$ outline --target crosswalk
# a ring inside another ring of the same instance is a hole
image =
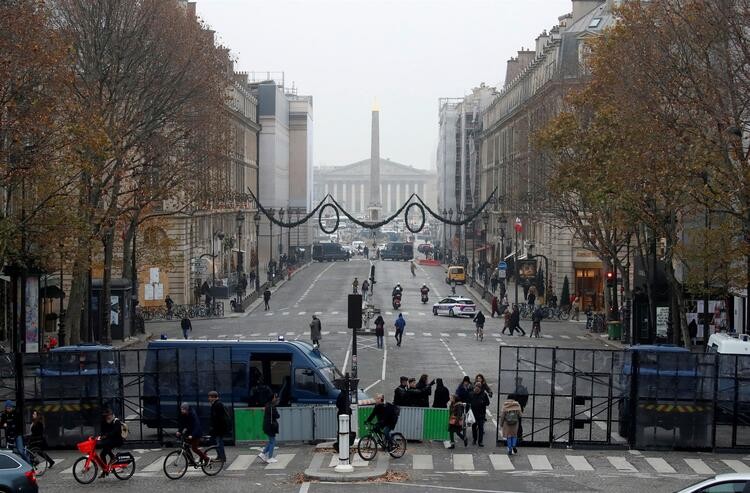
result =
[[[502,446],[479,453],[459,446],[454,450],[449,450],[417,447],[400,459],[390,459],[390,468],[423,472],[461,472],[504,473],[530,471],[537,472],[614,474],[689,475],[706,476],[725,473],[750,473],[750,457],[736,458],[722,458],[718,455],[699,457],[682,457],[677,455],[657,456],[653,454],[622,454],[564,451],[547,453],[545,449],[525,449],[521,447],[517,455],[508,456]],[[276,454],[278,462],[269,464],[261,461],[253,450],[239,449],[241,453],[234,455],[229,448],[225,474],[241,474],[265,471],[270,474],[277,472],[294,472],[308,469],[315,462],[309,450],[285,450]],[[165,457],[170,451],[166,449],[156,452],[149,450],[136,450],[136,477],[163,477],[163,465]],[[68,477],[72,474],[72,465],[76,457],[66,458],[55,458],[57,465],[48,474],[58,474]],[[338,463],[338,454],[327,452],[321,464],[323,468],[334,468]],[[361,468],[370,465],[353,452],[351,458],[353,467]]]

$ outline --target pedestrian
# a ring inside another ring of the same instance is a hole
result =
[[[363,298],[363,300],[367,301],[369,288],[369,282],[366,278],[362,283],[361,289]]]
[[[5,410],[0,415],[0,425],[5,431],[6,442],[8,447],[15,445],[16,450],[18,450],[22,457],[26,462],[30,463],[30,459],[26,456],[23,438],[23,432],[21,419],[21,415],[16,408],[13,400],[5,400]]]
[[[228,412],[225,406],[219,399],[219,393],[213,390],[208,393],[208,400],[210,404],[210,429],[209,433],[216,443],[218,460],[222,462],[226,462],[224,442],[224,437],[231,432],[231,420]]]
[[[165,299],[165,303],[167,311],[166,315],[167,319],[171,319],[173,314],[173,309],[174,303],[170,296],[168,294]]]
[[[516,330],[520,331],[522,336],[525,336],[525,332],[520,325],[520,313],[518,305],[514,305],[511,315],[510,325],[511,329],[511,336]]]
[[[472,443],[483,448],[484,427],[486,420],[486,410],[490,403],[487,393],[485,392],[481,383],[475,383],[471,397],[470,406],[475,419],[475,421],[472,425]]]
[[[573,320],[579,321],[580,308],[579,303],[579,298],[576,294],[572,296],[571,304],[573,312],[572,317]]]
[[[49,468],[54,466],[55,462],[45,451],[47,445],[44,430],[44,420],[42,414],[37,410],[32,411],[32,422],[30,430],[29,448],[34,450],[37,455],[41,457],[46,461]]]
[[[528,291],[527,298],[527,302],[530,308],[534,306],[537,294],[537,292],[536,288],[533,284]]]
[[[310,323],[311,338],[314,349],[318,349],[320,344],[320,340],[322,340],[322,330],[321,323],[319,319],[316,315],[312,315],[312,320]]]
[[[264,308],[265,311],[269,310],[269,304],[271,297],[271,292],[269,288],[266,288],[264,292],[263,293],[263,298],[265,307]]]
[[[470,377],[468,375],[464,376],[461,384],[457,388],[455,393],[459,400],[465,404],[469,404],[471,399],[472,386]]]
[[[483,375],[484,374],[478,373],[475,377],[474,383],[476,384],[480,384],[482,388],[483,392],[487,394],[489,398],[493,398],[493,393],[491,389],[487,383]]]
[[[408,379],[408,385],[406,393],[404,406],[411,407],[418,407],[420,399],[422,392],[416,388],[417,379],[412,377]]]
[[[351,400],[348,388],[345,387],[341,389],[336,401],[337,412],[337,416],[346,415],[350,416],[349,424],[349,428],[347,431],[350,435],[350,441],[351,439],[351,417],[352,413],[351,404]],[[338,453],[339,449],[339,443],[337,439],[334,443],[334,448]],[[339,422],[337,419],[337,426]],[[339,427],[339,433],[341,430]]]
[[[395,322],[394,325],[396,329],[395,332],[395,338],[397,342],[397,346],[400,347],[402,344],[402,339],[406,322],[401,313],[399,313],[398,317]]]
[[[438,378],[434,381],[436,382],[436,387],[434,393],[433,408],[445,409],[447,405],[450,400],[450,393],[448,389],[444,384],[442,378]]]
[[[544,314],[541,306],[535,309],[532,314],[532,329],[529,337],[533,337],[540,338],[541,322],[544,317]]]
[[[513,335],[513,330],[511,327],[511,322],[512,314],[510,309],[506,308],[503,314],[504,324],[503,328],[501,332],[503,334],[505,334],[506,330],[509,330],[509,335]]]
[[[358,279],[359,278],[355,277],[353,282],[352,283],[353,294],[358,294],[358,290],[359,284]]]
[[[429,401],[432,394],[432,387],[435,383],[435,380],[428,382],[428,374],[422,374],[419,380],[416,384],[416,388],[421,392],[419,395],[415,405],[417,407],[429,408],[430,406]]]
[[[278,420],[280,416],[276,408],[279,402],[278,394],[274,394],[273,398],[265,406],[264,412],[263,431],[268,436],[268,441],[266,445],[258,456],[264,463],[274,463],[279,462],[273,456],[274,449],[277,435],[279,431],[279,425]]]
[[[181,327],[184,339],[188,339],[188,333],[192,331],[192,324],[186,313],[186,315],[182,317],[181,323]]]
[[[468,439],[465,432],[464,423],[465,407],[464,403],[460,401],[455,394],[450,396],[450,408],[448,428],[450,435],[450,447],[451,449],[455,448],[454,436],[456,435],[463,440],[465,448],[468,446]]]
[[[379,314],[375,321],[375,331],[377,346],[377,348],[382,349],[384,346],[384,326],[385,322],[382,316]]]
[[[521,408],[521,412],[523,413],[528,402],[529,397],[529,393],[527,388],[523,384],[523,378],[519,376],[515,378],[515,388],[513,393],[509,394],[508,398],[514,400],[518,402]],[[522,417],[523,416],[519,417],[518,430],[518,441],[522,440],[523,434]]]
[[[503,437],[505,437],[509,456],[517,454],[517,450],[519,423],[522,415],[521,405],[510,397],[504,401],[500,418],[500,423],[502,430]]]
[[[404,376],[400,376],[400,384],[394,391],[393,405],[402,406],[406,405],[407,400],[408,384],[408,377]]]
[[[552,293],[549,300],[549,306],[553,308],[556,308],[557,306],[558,299],[556,295],[553,293]]]
[[[501,316],[501,312],[499,310],[499,301],[497,296],[493,295],[491,303],[491,318],[494,318],[496,312],[499,317]]]

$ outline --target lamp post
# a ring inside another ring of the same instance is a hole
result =
[[[261,219],[260,212],[256,209],[253,219],[255,226],[255,266],[254,264],[255,272],[255,289],[258,293],[260,288],[259,275],[259,230]]]
[[[299,259],[300,251],[300,226],[302,225],[297,225],[296,229],[296,233],[295,256],[300,264],[303,259]],[[299,221],[301,218],[303,212],[303,208],[299,208],[295,211],[297,212],[296,220]]]
[[[457,227],[458,239],[458,252],[457,256],[458,260],[458,263],[461,263],[461,254],[462,232],[462,225],[458,225]],[[462,211],[461,209],[457,209],[456,214],[457,222],[461,222],[462,220]]]
[[[212,289],[216,285],[215,268],[215,260],[216,256],[215,251],[215,240],[218,238],[222,242],[225,236],[223,232],[215,232],[212,238],[211,246],[212,268]],[[213,294],[212,297],[213,300]]]
[[[450,244],[448,265],[452,263],[452,238],[453,240],[452,224],[449,224],[449,240]],[[449,221],[452,221],[453,211],[451,207],[448,212]]]
[[[273,222],[272,220],[275,214],[273,207],[267,210],[269,218],[269,257],[267,277],[270,282],[273,278],[273,274],[271,270],[272,260],[273,262]]]
[[[447,234],[447,225],[444,221],[443,226],[443,240],[444,240],[442,244],[442,259],[447,265],[447,240],[446,242]],[[444,208],[442,212],[442,216],[444,219],[447,215],[447,210]]]
[[[280,274],[281,279],[285,278],[283,274],[284,270],[281,262],[283,254],[283,227],[280,226],[280,232],[278,246],[278,251],[279,257],[278,267]],[[279,213],[279,221],[283,223],[285,211],[284,208],[280,208]]]
[[[63,307],[64,297],[64,244],[62,241],[59,243],[60,251],[60,298],[59,303],[58,326],[58,346],[65,346],[65,327]]]
[[[486,252],[487,232],[489,221],[489,212],[485,209],[482,214],[483,231],[482,240],[482,253],[480,256],[480,261],[483,261],[485,266],[484,269],[484,291],[486,292],[487,288],[489,271],[486,260]]]
[[[514,264],[514,273],[515,295],[515,304],[518,305],[518,299],[519,275],[519,271],[517,263],[518,257],[518,234],[522,231],[523,227],[520,217],[516,217],[514,226],[515,234]]]
[[[287,228],[287,261],[292,258],[291,257],[291,227]],[[288,207],[288,212],[287,214],[288,218],[288,222],[292,223],[292,209]]]
[[[237,227],[238,248],[237,265],[237,276],[239,281],[240,274],[244,269],[244,251],[242,248],[242,227],[244,223],[245,219],[243,212],[241,210],[238,211],[235,219]]]

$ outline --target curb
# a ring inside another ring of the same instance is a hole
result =
[[[304,471],[304,475],[306,479],[322,481],[339,482],[358,482],[376,479],[383,477],[387,472],[388,458],[383,454],[379,455],[374,470],[369,470],[358,472],[346,473],[338,473],[331,469],[322,471],[321,467],[328,454],[322,453],[316,453],[314,456],[309,468]]]
[[[122,344],[114,345],[115,349],[125,349],[129,347],[138,343],[146,341],[153,336],[150,332],[146,332],[146,333],[136,337],[131,337],[123,341]]]

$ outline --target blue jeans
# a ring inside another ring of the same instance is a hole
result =
[[[189,333],[188,329],[182,329],[183,334],[184,338],[184,339],[188,339],[188,331]]]
[[[17,451],[18,451],[20,455],[26,462],[30,464],[31,463],[30,458],[26,455],[25,450],[23,439],[23,436],[18,435],[15,439],[15,447]]]
[[[392,432],[391,428],[387,426],[382,426],[382,431],[386,441],[386,443],[389,447],[392,446],[393,441],[392,440]]]
[[[262,452],[267,458],[271,458],[273,456],[274,446],[275,448],[276,439],[275,435],[273,436],[268,436],[268,442],[262,451]]]
[[[384,337],[382,336],[376,336],[377,346],[379,348],[383,348],[383,341]]]
[[[215,439],[215,440],[218,453],[218,458],[223,461],[226,461],[225,449],[224,444],[224,437],[222,436],[217,436],[213,438]]]
[[[518,442],[518,441],[517,437],[513,436],[514,437],[506,437],[506,441],[507,447],[509,452],[512,452],[512,449],[516,447]]]

